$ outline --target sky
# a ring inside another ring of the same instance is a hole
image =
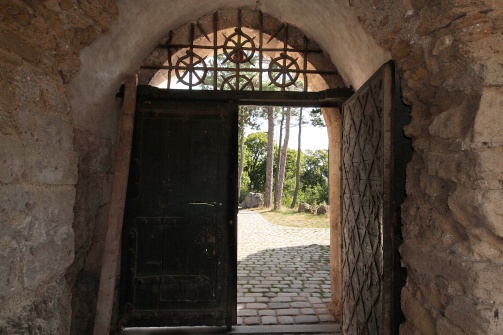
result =
[[[302,129],[301,148],[303,151],[308,150],[328,149],[328,135],[326,127],[314,127],[310,122],[302,125]],[[292,116],[290,123],[290,135],[288,148],[297,150],[298,146],[298,116]],[[245,129],[245,134],[247,135],[253,132],[260,131],[267,132],[267,120],[263,119],[260,124],[260,129],[258,130]],[[276,124],[274,133],[275,137],[275,142],[279,143],[279,120],[276,120]],[[309,115],[310,108],[304,108],[303,117],[304,121]],[[284,137],[284,128],[283,130],[283,139]]]
[[[315,127],[309,124],[305,124],[302,126],[302,130],[301,147],[302,151],[309,150],[328,149],[328,134],[326,128]],[[297,150],[298,144],[298,120],[296,117],[292,117],[290,130],[290,134],[289,143],[288,147],[292,149]],[[276,125],[275,130],[275,140],[277,144],[279,140],[279,127],[280,126]],[[260,131],[267,131],[267,123],[265,119],[260,127]],[[246,134],[250,134],[256,130],[246,130]],[[284,137],[284,130],[283,132],[283,139]]]

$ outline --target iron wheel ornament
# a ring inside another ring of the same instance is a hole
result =
[[[175,73],[178,81],[190,87],[198,85],[202,83],[206,77],[207,73],[207,67],[205,61],[205,57],[203,58],[196,54],[191,50],[187,50],[185,56],[181,57],[177,60]],[[197,66],[201,66],[203,69],[197,69]],[[189,74],[189,80],[186,79],[187,74]],[[191,82],[190,78],[196,79]]]
[[[247,89],[251,89],[251,91],[254,91],[255,89],[252,81],[254,77],[250,78],[244,75],[240,75],[239,78],[239,84],[237,81],[237,75],[233,75],[223,79],[221,86],[221,90],[227,90],[225,89],[235,90],[239,90],[243,91]],[[235,80],[233,84],[232,79],[236,79]]]
[[[272,59],[270,63],[268,72],[269,78],[273,84],[281,88],[285,88],[294,84],[297,80],[299,76],[299,65],[297,64],[297,60],[290,56],[285,53],[281,53],[279,57]]]
[[[250,61],[254,55],[256,47],[252,37],[244,33],[238,28],[236,28],[234,33],[228,37],[227,36],[223,46],[223,51],[226,56],[226,61],[228,60],[234,63],[245,63]]]

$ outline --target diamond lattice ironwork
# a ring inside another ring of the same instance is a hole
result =
[[[382,334],[382,295],[383,255],[382,239],[383,231],[383,96],[383,76],[375,76],[360,89],[345,105],[343,111],[342,166],[342,230],[343,326],[345,334],[362,334],[375,335]]]

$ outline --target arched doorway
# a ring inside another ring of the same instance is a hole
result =
[[[261,12],[250,11],[251,15],[258,14],[258,34],[260,42],[257,49],[250,34],[243,31],[246,29],[241,25],[242,19],[241,10],[237,10],[237,25],[229,36],[222,32],[218,31],[219,22],[217,13],[212,16],[213,36],[213,46],[195,43],[196,39],[196,29],[200,37],[199,41],[205,39],[211,44],[212,40],[202,24],[204,18],[190,25],[188,37],[188,42],[173,43],[174,35],[171,31],[166,44],[160,44],[156,50],[147,61],[152,63],[158,55],[158,50],[167,51],[168,61],[158,65],[152,64],[143,65],[142,70],[154,71],[153,82],[160,80],[155,77],[164,76],[167,80],[167,85],[169,90],[171,80],[174,76],[190,89],[186,92],[173,92],[168,91],[157,93],[157,97],[167,99],[178,99],[183,101],[200,100],[204,101],[215,100],[231,100],[238,103],[248,99],[260,103],[283,102],[288,104],[303,103],[320,104],[320,106],[332,106],[340,109],[340,102],[347,98],[347,90],[342,89],[323,92],[316,102],[315,95],[309,95],[308,88],[308,81],[309,75],[326,76],[337,75],[336,71],[313,69],[308,69],[310,53],[318,54],[322,51],[309,46],[309,41],[305,36],[300,39],[304,42],[302,49],[289,46],[296,43],[290,41],[288,25],[280,24],[279,29],[270,35],[269,42],[279,35],[283,36],[282,48],[267,48],[262,44],[264,29],[264,18]],[[389,235],[389,231],[383,231],[383,194],[377,195],[380,200],[370,199],[375,207],[375,212],[381,213],[372,215],[373,208],[366,208],[363,215],[359,215],[360,209],[354,209],[356,204],[362,206],[369,205],[367,196],[349,189],[348,197],[361,197],[361,200],[351,201],[351,215],[356,216],[348,221],[361,221],[364,215],[375,216],[368,221],[376,220],[378,226],[374,228],[369,228],[367,223],[363,223],[361,227],[355,230],[364,229],[358,238],[347,238],[342,242],[345,252],[353,252],[353,256],[341,255],[345,259],[346,269],[350,265],[350,269],[346,279],[345,290],[351,285],[351,281],[356,280],[363,283],[367,275],[372,274],[373,278],[366,285],[373,285],[379,288],[369,297],[371,301],[349,310],[349,314],[354,314],[357,308],[367,309],[355,318],[346,314],[347,319],[358,323],[358,329],[374,330],[379,331],[383,323],[388,322],[384,329],[390,330],[388,316],[380,314],[388,314],[395,302],[391,303],[389,296],[381,295],[384,285],[381,279],[383,267],[392,267],[381,262],[391,261],[396,255],[390,239],[389,246],[383,246],[388,250],[389,256],[382,252],[383,234]],[[391,108],[391,98],[385,98],[392,96],[392,67],[387,66],[380,72],[378,90],[373,82],[369,82],[365,90],[371,90],[372,94],[364,93],[361,98],[352,99],[359,101],[357,109],[366,114],[364,119],[387,108]],[[332,230],[333,241],[332,277],[336,278],[333,283],[334,290],[333,303],[338,311],[341,301],[341,272],[339,242],[342,234],[338,220],[340,219],[338,193],[340,188],[338,172],[338,165],[331,164],[331,174],[335,191],[331,192],[331,201],[334,206],[332,219],[334,230]],[[261,91],[263,81],[259,81],[259,92],[253,93],[255,89],[248,72],[255,72],[261,77],[267,74],[272,83],[284,92],[286,87],[294,84],[297,78],[302,74],[304,83],[304,91],[301,95],[295,94],[265,94]],[[368,179],[374,168],[364,166],[363,161],[376,154],[376,145],[390,143],[379,139],[369,151],[365,159],[362,147],[359,154],[364,159],[358,158],[354,159],[357,155],[350,157],[350,164],[344,164],[346,171],[349,166],[358,170],[360,164],[365,171],[351,178],[359,178]],[[324,115],[331,123],[332,149],[335,154],[332,161],[340,160],[337,140],[340,136],[340,127],[341,119],[336,115],[328,114],[326,109]],[[364,137],[373,135],[365,135],[364,131],[374,131],[367,129],[370,125],[358,124],[351,115],[347,123],[357,123],[352,125],[347,124],[343,127],[356,128],[357,137],[350,135],[345,140],[350,142],[345,146],[353,148],[364,145],[359,143],[358,134]],[[241,64],[249,63],[254,66],[251,61],[256,49],[262,56],[263,52],[274,55],[268,64],[268,69],[263,68],[262,57],[259,57],[258,67],[245,68],[241,69]],[[192,91],[193,87],[203,82],[209,72],[214,76],[210,85],[215,92],[198,92]],[[356,291],[352,286],[353,292],[345,297],[358,305],[357,300],[365,300],[361,295],[364,289],[363,284],[357,284]],[[217,56],[220,52],[226,55],[224,61],[236,64],[235,69],[221,68],[217,63]],[[355,275],[356,264],[359,258],[363,267],[369,267],[368,261],[380,263],[372,267],[374,272],[365,271]],[[359,255],[364,253],[363,249],[372,249],[369,254],[370,260],[360,259],[364,256],[355,255],[348,243],[356,243],[360,251]],[[389,131],[381,128],[384,115],[378,115],[378,137]],[[211,69],[204,63],[205,53],[215,56]],[[304,56],[303,68],[297,64],[297,58],[290,56],[288,52]],[[378,168],[379,179],[383,177],[384,172],[394,172],[387,162],[387,171],[382,171],[383,166]],[[371,234],[375,234],[375,241],[366,246],[363,240]],[[372,312],[373,308],[380,308],[382,303],[386,311]],[[172,59],[177,52],[181,53],[174,65]],[[217,85],[219,75],[223,76],[221,84]],[[158,70],[165,70],[167,74],[159,74]],[[217,87],[224,91],[217,93]],[[384,215],[390,216],[386,209]],[[229,77],[225,72],[232,72]],[[196,52],[203,50],[201,55]],[[381,185],[379,192],[383,192]],[[381,159],[379,164],[384,164]],[[222,40],[219,43],[219,35]],[[149,78],[148,74],[143,78]],[[365,325],[369,321],[371,325]],[[374,103],[368,102],[373,99]],[[383,152],[377,154],[382,156]]]

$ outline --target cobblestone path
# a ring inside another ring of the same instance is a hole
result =
[[[259,214],[249,211],[240,211],[238,215],[238,321],[238,325],[310,324],[336,322],[327,307],[330,300],[329,244],[329,229],[323,228],[298,228],[273,225],[264,220]]]

